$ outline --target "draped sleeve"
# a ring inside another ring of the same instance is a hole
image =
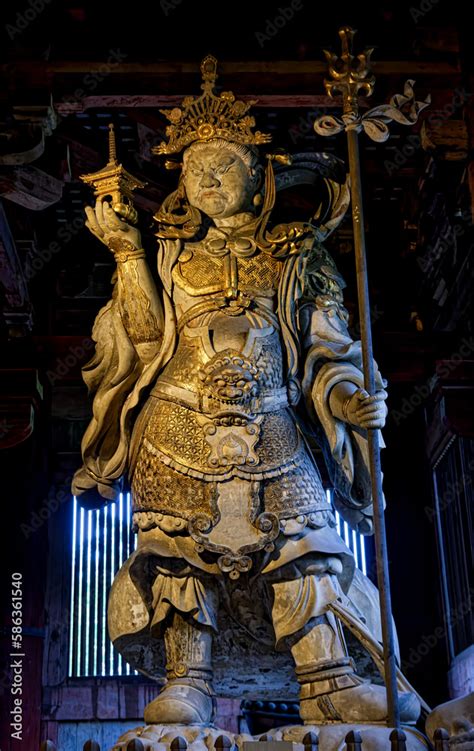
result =
[[[159,344],[156,353],[148,363],[142,361],[125,325],[116,282],[111,299],[99,313],[94,324],[92,337],[95,343],[95,354],[83,369],[83,377],[92,397],[92,418],[84,434],[81,445],[83,465],[74,475],[72,486],[73,493],[79,496],[82,504],[91,508],[97,507],[116,499],[126,486],[131,434],[136,417],[159,373],[172,356],[176,339],[176,322],[171,297],[171,288],[167,280],[160,291],[164,316],[163,330],[157,333],[156,340]],[[168,267],[172,266],[179,251],[179,241],[160,241],[158,254],[159,268],[165,261]]]
[[[350,381],[358,387],[364,386],[361,342],[353,339],[348,330],[348,314],[344,307],[342,290],[345,284],[329,254],[317,240],[311,240],[302,248],[299,256],[288,259],[284,273],[279,309],[286,348],[290,383],[298,376],[299,396],[303,404],[304,428],[316,441],[321,448],[335,492],[334,501],[337,510],[353,529],[365,534],[371,534],[373,530],[372,517],[373,512],[369,466],[367,432],[340,420],[333,415],[328,401],[333,386],[343,381]],[[375,363],[376,387],[382,388],[386,385]]]

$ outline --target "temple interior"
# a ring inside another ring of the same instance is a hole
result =
[[[120,734],[143,723],[144,708],[156,695],[161,679],[138,672],[113,647],[106,630],[106,603],[113,577],[135,547],[128,492],[106,508],[85,508],[71,494],[71,479],[80,464],[80,443],[91,417],[91,402],[80,371],[94,355],[93,321],[111,296],[114,256],[86,230],[84,207],[93,205],[92,191],[80,177],[100,170],[107,162],[110,123],[114,126],[118,161],[144,185],[133,194],[147,257],[156,253],[154,215],[177,184],[177,174],[151,151],[166,136],[166,111],[199,92],[199,63],[209,53],[218,59],[218,88],[252,101],[258,129],[272,135],[272,146],[293,155],[297,166],[325,152],[344,174],[349,160],[344,133],[319,136],[312,127],[316,118],[341,114],[340,99],[326,94],[327,63],[323,50],[340,52],[339,27],[357,28],[354,44],[358,51],[371,46],[375,89],[370,99],[361,93],[361,111],[386,103],[412,80],[417,102],[431,101],[411,128],[392,122],[388,139],[379,143],[359,133],[373,349],[389,393],[382,462],[392,606],[404,674],[431,707],[474,692],[474,492],[474,344],[472,290],[474,275],[473,53],[470,24],[458,4],[444,0],[383,0],[379,2],[319,4],[305,0],[197,4],[189,0],[162,0],[121,6],[84,0],[20,0],[2,7],[0,174],[1,389],[0,440],[3,479],[0,727],[2,751],[37,751],[47,739],[60,751],[77,751],[90,738],[106,750]],[[217,649],[218,671],[217,725],[230,732],[263,733],[276,726],[298,724],[298,691],[286,655],[273,650],[272,626],[237,581]],[[354,340],[361,334],[351,210],[324,244],[345,281],[344,299]],[[319,199],[317,186],[307,184],[279,189],[274,210],[279,222],[307,221]],[[15,651],[12,645],[12,588],[22,596],[22,666],[21,743],[11,735]],[[337,514],[337,531],[354,555],[356,567],[377,584],[374,537],[359,535]],[[367,655],[347,637],[363,674],[381,682]],[[334,492],[320,450],[314,450],[329,503]]]

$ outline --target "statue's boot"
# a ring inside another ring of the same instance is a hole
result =
[[[212,723],[215,715],[215,701],[212,685],[212,634],[210,628],[200,626],[194,621],[184,619],[179,613],[175,612],[171,623],[166,629],[164,637],[167,662],[166,666],[167,681],[160,693],[145,709],[144,717],[146,724],[196,724],[207,725]]]
[[[305,724],[358,723],[368,724],[385,724],[388,716],[387,695],[384,687],[372,684],[356,675],[353,662],[348,656],[340,623],[331,612],[317,618],[314,627],[290,648],[296,664],[296,673],[300,686],[300,715]],[[409,692],[399,693],[401,723],[414,724],[420,715],[420,703],[415,695]]]

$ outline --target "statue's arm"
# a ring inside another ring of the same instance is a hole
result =
[[[116,287],[115,291],[117,308],[120,314],[127,333],[141,361],[145,364],[151,361],[159,349],[163,333],[164,323],[163,309],[155,283],[147,263],[141,244],[141,238],[138,229],[119,219],[107,202],[97,202],[95,209],[86,208],[87,220],[86,224],[92,233],[113,252],[117,264]]]
[[[331,269],[327,266],[327,255],[324,255],[324,271],[319,264],[316,270],[318,277],[318,290],[309,279],[299,305],[299,331],[304,357],[303,392],[310,417],[315,424],[324,443],[324,454],[335,486],[338,491],[338,510],[354,529],[367,533],[371,531],[372,504],[367,442],[367,429],[378,429],[384,427],[387,411],[384,403],[387,396],[384,382],[374,362],[377,394],[371,396],[365,391],[361,342],[353,339],[348,331],[346,310],[343,305],[342,290],[335,268]]]
[[[164,328],[164,321],[163,310],[158,293],[144,254],[138,257],[134,254],[127,255],[126,251],[116,253],[117,267],[117,302],[124,326],[131,341],[140,359],[144,364],[149,362],[153,359],[160,347]]]
[[[327,405],[334,418],[361,429],[384,428],[387,412],[385,402],[387,395],[378,371],[377,388],[375,395],[370,396],[363,386],[363,371],[361,345],[360,341],[354,341],[348,332],[345,311],[341,303],[327,306],[319,306],[316,302],[307,306],[305,312],[309,331],[305,338],[307,357],[313,366],[313,371],[319,367],[327,366],[326,370],[340,371],[341,379],[334,382],[327,394]],[[353,367],[353,373],[341,367],[344,363]]]
[[[82,503],[97,506],[107,500],[114,500],[122,488],[122,478],[126,475],[133,408],[138,405],[138,397],[134,396],[144,372],[153,374],[158,364],[164,326],[162,305],[142,249],[140,233],[137,229],[118,219],[106,203],[97,203],[95,209],[87,208],[87,228],[113,252],[117,263],[112,297],[96,317],[92,334],[95,345],[94,355],[83,369],[83,377],[93,399],[91,420],[84,434],[81,446],[83,465],[76,473],[72,485],[73,492],[80,497]]]

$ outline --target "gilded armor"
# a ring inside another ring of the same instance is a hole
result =
[[[211,232],[206,244],[186,244],[173,269],[179,338],[175,353],[158,378],[138,420],[135,433],[139,447],[130,473],[135,524],[147,528],[169,526],[168,516],[187,520],[191,534],[208,551],[235,553],[245,547],[255,552],[269,545],[279,532],[280,519],[300,517],[323,526],[331,514],[318,469],[308,449],[290,406],[286,382],[280,326],[276,311],[276,301],[284,261],[243,241],[230,247]],[[209,534],[213,528],[227,527],[231,522],[241,530],[237,547],[226,534]],[[195,532],[196,519],[202,529]]]

